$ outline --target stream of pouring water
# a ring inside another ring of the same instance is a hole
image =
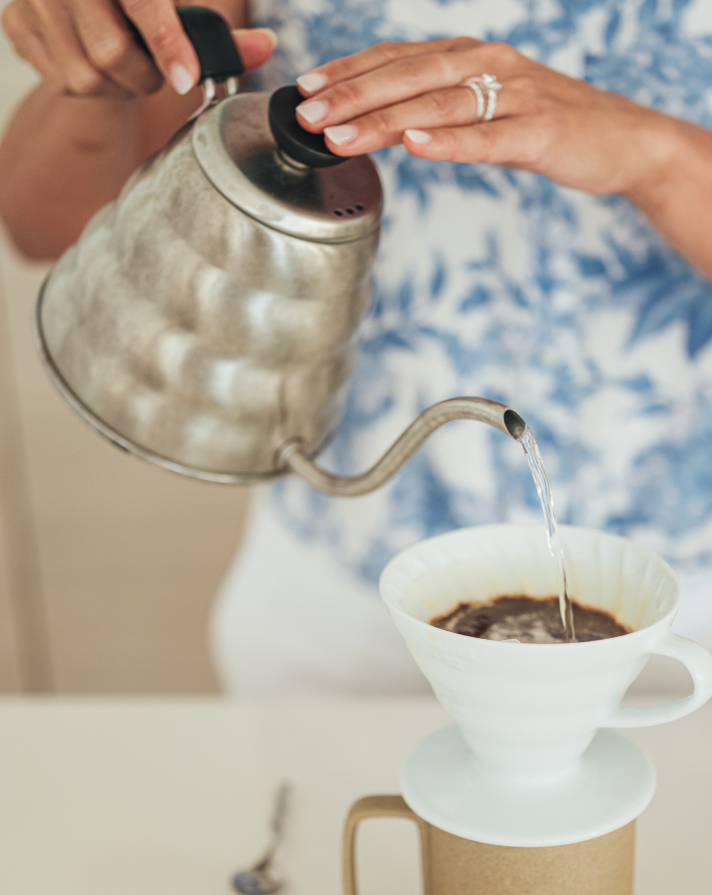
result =
[[[559,537],[553,501],[549,484],[538,446],[529,430],[520,440],[535,483],[545,517],[548,543],[550,552],[556,564],[559,594],[559,603],[566,641],[571,643],[576,641],[573,616],[572,604],[568,594],[563,554]]]

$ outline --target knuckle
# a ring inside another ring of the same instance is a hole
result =
[[[87,54],[90,60],[98,69],[110,71],[120,66],[131,49],[131,41],[128,35],[117,34],[110,36],[106,35],[87,46]]]
[[[102,79],[100,74],[92,69],[91,68],[76,68],[67,73],[66,80],[68,86],[72,93],[79,95],[90,95],[98,90],[102,83]]]
[[[403,52],[404,48],[402,43],[395,41],[386,41],[388,42],[383,42],[378,45],[378,52],[380,57],[385,64],[396,60]]]
[[[408,82],[417,82],[422,78],[426,65],[423,58],[417,57],[409,57],[403,60],[398,75]],[[439,60],[439,57],[431,57],[436,60]]]
[[[430,106],[430,111],[435,115],[436,119],[439,123],[453,121],[456,117],[460,107],[459,98],[455,91],[436,91],[427,95],[427,100]]]
[[[453,39],[451,45],[450,49],[456,51],[466,51],[475,49],[481,45],[481,42],[470,36],[460,36]]]
[[[461,82],[462,78],[461,66],[456,56],[451,53],[442,53],[432,59],[433,71],[433,75],[444,84],[453,85]]]
[[[521,54],[510,44],[500,41],[494,41],[486,44],[487,50],[492,59],[505,65],[513,65],[519,59]]]
[[[535,79],[532,75],[520,73],[507,78],[507,88],[514,90],[519,93],[528,98],[534,96],[538,96],[540,92],[535,83]]]
[[[441,138],[441,149],[438,154],[438,158],[444,161],[455,161],[458,156],[458,145],[454,135],[452,132],[445,132]]]
[[[394,130],[392,113],[387,109],[381,109],[371,112],[368,116],[368,129],[379,132],[390,132]]]
[[[17,39],[26,31],[27,27],[22,12],[17,3],[11,3],[3,9],[0,19],[3,28],[8,36],[13,41]]]
[[[61,15],[57,8],[59,4],[50,0],[28,0],[27,6],[31,10],[31,14],[34,19],[42,23],[45,28],[50,28],[56,24]]]
[[[363,99],[363,91],[356,81],[351,80],[347,80],[338,85],[334,89],[335,101],[335,105],[358,106]]]
[[[138,25],[151,49],[153,54],[165,60],[174,54],[180,47],[184,34],[177,16],[156,17],[155,3],[144,0],[122,0],[122,5],[129,18]]]
[[[477,162],[489,163],[493,157],[495,148],[495,140],[492,126],[486,123],[476,125],[478,130],[477,153]]]
[[[166,23],[160,23],[147,34],[147,39],[154,53],[158,56],[164,58],[169,57],[175,53],[179,46],[180,38],[180,33]]]

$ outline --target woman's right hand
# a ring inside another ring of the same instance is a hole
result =
[[[182,96],[199,81],[199,65],[195,52],[180,23],[173,0],[13,0],[3,10],[2,23],[18,54],[36,69],[44,79],[71,94],[112,98],[131,98],[155,93],[162,85],[165,77]],[[259,67],[270,57],[274,44],[273,36],[261,29],[232,32],[247,70]],[[127,18],[138,28],[151,52],[153,60],[138,46],[129,29]],[[234,3],[217,0],[209,0],[199,5],[211,6],[224,14]]]

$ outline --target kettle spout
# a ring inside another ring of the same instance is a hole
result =
[[[527,425],[515,410],[500,403],[479,397],[457,397],[433,405],[420,414],[378,461],[368,470],[359,476],[351,477],[336,476],[319,468],[305,453],[300,439],[291,439],[281,446],[277,453],[277,467],[283,469],[287,468],[300,476],[312,487],[320,492],[336,496],[358,496],[371,492],[386,482],[408,461],[434,431],[450,421],[461,419],[468,419],[488,423],[519,442],[528,430]]]

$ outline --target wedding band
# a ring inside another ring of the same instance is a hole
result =
[[[477,112],[475,120],[478,121],[482,120],[487,121],[492,119],[496,110],[497,100],[497,94],[502,86],[497,80],[495,76],[485,73],[481,75],[469,78],[464,81],[462,86],[469,87],[474,92],[477,103]],[[487,98],[485,108],[485,91]]]

